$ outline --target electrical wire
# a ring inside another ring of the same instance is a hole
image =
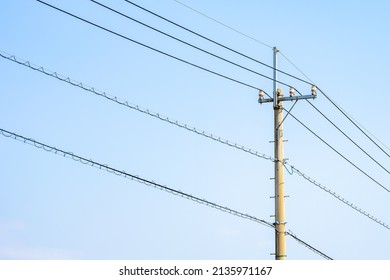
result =
[[[254,149],[246,147],[235,142],[224,138],[187,124],[155,112],[117,97],[89,86],[81,82],[77,81],[53,71],[49,71],[41,66],[37,66],[24,59],[17,58],[13,55],[2,53],[0,50],[0,57],[44,74],[48,76],[84,90],[128,108],[142,113],[158,119],[186,130],[228,146],[260,158],[275,162],[274,158],[259,152]]]
[[[354,210],[365,216],[387,229],[390,230],[390,226],[385,223],[379,219],[367,212],[363,210],[351,202],[339,195],[335,192],[319,183],[302,172],[298,169],[293,166],[290,165],[292,171],[296,173],[312,184],[318,187],[324,191],[328,193],[341,202],[350,207]]]
[[[329,256],[322,252],[305,242],[301,239],[299,238],[294,234],[293,234],[291,230],[290,230],[286,232],[286,235],[291,237],[297,241],[301,244],[317,254],[321,256],[325,259],[329,260],[333,260],[333,258],[329,257]]]
[[[390,174],[389,170],[386,168],[376,160],[368,153],[343,131],[333,122],[314,105],[309,101],[308,101],[311,106],[319,113],[350,141],[379,166],[388,173]],[[331,147],[333,150],[345,159],[356,168],[368,177],[387,191],[390,192],[390,191],[381,184],[366,173],[350,161],[336,150]],[[152,12],[130,1],[126,0],[125,1],[146,11],[182,28],[183,28],[192,33],[199,35],[196,33],[183,27]],[[282,54],[287,60],[307,78],[310,80],[302,71],[283,54]],[[188,6],[185,5],[179,1],[174,0],[178,3],[205,16],[205,15]],[[332,100],[329,98],[320,90],[320,92],[324,94],[330,102]],[[335,103],[333,104],[340,110]],[[205,38],[213,42],[215,42],[212,40]],[[365,136],[369,137],[366,133]],[[217,22],[221,24],[218,20]],[[97,2],[92,0],[90,1]],[[282,72],[280,73],[287,74]],[[303,82],[310,83],[305,81]],[[271,46],[266,45],[269,47]],[[202,37],[204,37],[200,35]]]
[[[122,0],[132,5],[153,15],[188,32],[212,43],[223,48],[243,57],[266,67],[273,70],[297,80],[307,84],[311,85],[311,83],[291,74],[276,68],[263,62],[253,58],[238,51],[226,46],[226,45],[220,43],[192,30],[174,22],[143,7],[128,0]],[[273,79],[272,80],[284,85],[288,86],[290,86],[280,81]]]
[[[319,92],[321,92],[329,102],[337,108],[353,125],[361,132],[376,146],[385,154],[389,157],[390,157],[390,154],[388,153],[377,143],[358,125],[340,106],[336,104],[336,102],[331,99],[327,94],[319,88],[317,88]]]
[[[354,163],[328,143],[312,130],[296,117],[290,112],[289,115],[292,117],[305,128],[311,133],[315,136],[322,142],[326,145],[341,157],[359,171],[367,177],[374,182],[379,186],[385,190],[390,193],[390,190],[387,188],[382,184],[376,180],[374,178],[364,171]],[[286,111],[287,110],[283,108],[283,110],[285,110]]]
[[[5,137],[13,139],[35,147],[73,160],[92,167],[95,167],[118,176],[124,177],[153,188],[164,191],[169,193],[198,203],[241,218],[249,220],[271,228],[276,228],[273,224],[262,219],[256,217],[218,204],[192,195],[176,189],[148,180],[136,175],[133,175],[123,170],[117,169],[90,159],[74,154],[74,153],[65,151],[24,136],[0,128],[0,134]],[[286,232],[286,234],[303,244],[308,248],[313,251],[321,253],[321,255],[326,256],[322,252],[298,238],[296,236]]]
[[[276,159],[261,153],[255,150],[233,142],[212,134],[200,129],[178,121],[162,115],[162,114],[153,112],[150,110],[128,102],[115,96],[110,95],[105,92],[98,90],[83,83],[57,73],[35,65],[26,60],[21,59],[14,56],[0,51],[0,57],[23,66],[61,81],[89,92],[130,109],[137,111],[191,132],[215,141],[217,142],[239,150],[254,156],[274,162],[276,161]],[[293,166],[283,161],[284,165],[289,174],[293,176],[294,171],[308,181],[324,190],[345,204],[376,222],[387,228],[388,226],[378,219],[359,208],[358,208],[347,200],[341,197],[331,190],[325,187],[313,180],[307,175]],[[291,167],[291,173],[287,167]]]
[[[309,100],[305,100],[324,118],[335,128],[345,137],[352,143],[361,151],[373,161],[380,167],[389,174],[390,174],[390,171],[381,164],[372,156],[364,149],[358,144],[350,137],[340,128],[331,120],[320,110]],[[297,89],[296,91],[301,95],[302,95]]]
[[[273,80],[273,78],[243,66],[230,60],[224,58],[192,44],[178,38],[169,34],[149,25],[142,22],[138,20],[120,12],[97,1],[93,0],[89,0],[92,2],[110,11],[137,23],[161,34],[193,48],[204,53],[228,63],[257,75],[269,80]],[[265,94],[270,98],[272,97],[266,93]],[[288,86],[287,84],[284,85]]]
[[[379,142],[382,146],[383,147],[388,151],[386,152],[390,152],[390,148],[384,143],[379,139],[372,133],[360,123],[349,114],[342,108],[340,107],[346,114],[348,114],[351,119],[364,130],[372,137]]]
[[[41,1],[37,0],[37,1],[47,5],[49,4],[45,3]],[[87,23],[88,23],[95,25],[93,23],[87,21]],[[110,30],[107,30],[103,28],[104,30],[108,31]],[[83,20],[83,19],[76,17],[77,18]],[[55,7],[52,6],[54,9]],[[68,13],[64,11],[63,11],[63,12]],[[61,11],[63,10],[59,10]],[[136,43],[138,43],[137,41]],[[203,68],[202,70],[204,70]],[[222,77],[224,77],[223,75]],[[52,5],[49,5],[50,6]],[[72,16],[73,16],[73,15],[72,14]],[[131,40],[131,39],[130,38],[130,40]],[[191,65],[192,65],[192,64],[191,63]],[[206,71],[207,71],[207,70],[206,69]],[[214,74],[215,74],[215,73],[214,72]],[[226,77],[225,76],[225,78],[226,78]],[[257,89],[257,88],[256,87],[256,89]],[[294,116],[294,118],[295,118],[295,117]],[[386,190],[387,190],[387,189],[386,188]]]
[[[388,150],[390,150],[387,146],[371,133],[355,120],[342,108],[326,94],[319,88],[317,87],[318,91],[324,95],[326,99],[340,111],[355,127],[359,130],[376,146],[385,154],[390,158],[390,154],[385,151],[381,146],[368,135],[369,134],[384,146]],[[304,76],[313,84],[316,84],[299,68],[285,55],[280,51],[279,51],[282,56],[292,65]],[[329,121],[327,117],[325,116],[320,112],[325,118]],[[314,106],[311,102],[307,101],[313,106]],[[365,130],[369,133],[365,133],[364,131]],[[364,153],[365,151],[363,150],[359,147]],[[385,171],[389,173],[388,169]],[[340,132],[344,134],[341,130]]]
[[[176,189],[171,188],[153,181],[145,179],[137,175],[133,175],[125,171],[117,169],[90,159],[57,148],[43,143],[6,130],[1,128],[0,129],[0,133],[7,138],[11,138],[36,147],[37,148],[77,161],[86,165],[89,165],[119,176],[130,179],[137,182],[169,193],[175,195],[185,198],[230,214],[259,223],[266,226],[273,228],[273,224],[264,220],[258,218],[209,201],[208,200],[191,195]]]
[[[35,0],[38,2],[63,13],[81,21],[87,23],[100,29],[122,38],[136,44],[166,56],[173,59],[194,67],[207,72],[226,79],[231,81],[256,90],[261,91],[261,89],[255,86],[242,82],[238,80],[219,73],[201,66],[170,54],[150,46],[130,38],[117,32],[111,30],[102,26],[80,17],[64,10],[59,8],[40,0]]]
[[[276,81],[277,80],[265,75],[247,68],[214,54],[186,42],[168,34],[141,22],[122,13],[113,9],[94,0],[91,0],[92,2],[120,15],[134,21],[147,27],[162,34],[178,41],[194,48],[210,55],[217,58],[251,72],[270,80]],[[344,132],[336,125],[314,105],[309,101],[308,101],[311,106],[319,113],[350,141],[378,165],[390,175],[390,171],[383,166],[362,148],[354,141]],[[142,7],[131,2],[132,1],[124,0],[130,3],[147,11],[161,18],[162,17]],[[305,76],[308,77],[304,73],[283,54],[282,54],[289,62]],[[290,87],[290,85],[279,81],[279,83]],[[266,95],[271,98],[267,93]],[[165,18],[162,19],[166,20]]]
[[[385,154],[390,158],[390,154],[387,152],[363,130],[361,125],[360,125],[351,117],[338,105],[323,91],[317,87],[318,91],[322,93],[331,104],[335,106],[356,128],[360,131],[376,146]],[[267,47],[272,48],[271,46],[252,37],[247,35],[242,32],[235,29],[203,13],[202,13],[195,9],[177,0],[174,1],[195,12],[223,26],[233,31]],[[309,80],[311,84],[315,84],[308,76],[289,59],[283,52],[279,51],[280,54],[304,76]],[[292,75],[283,71],[278,70],[271,66],[262,64],[263,63],[259,62],[263,65],[275,70],[281,73],[298,80],[305,83],[309,84],[309,82]],[[375,138],[387,148],[385,145],[374,136],[372,135]],[[124,0],[128,2],[130,1]],[[246,57],[250,59],[250,57]],[[388,172],[388,170],[385,171]]]

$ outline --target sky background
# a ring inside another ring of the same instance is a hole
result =
[[[274,259],[274,233],[272,229],[216,210],[170,194],[4,137],[0,137],[0,259]],[[1,58],[0,63],[1,80],[0,127],[36,140],[239,211],[273,222],[273,163],[229,147],[109,101],[25,67]],[[0,1],[0,53],[13,55],[143,107],[271,156],[273,150],[273,112],[271,103],[259,105],[257,91],[177,61],[96,28],[34,1],[20,0]],[[390,5],[388,1],[207,1],[181,0],[185,4],[266,44],[262,44],[235,32],[171,0],[155,1],[133,1],[175,22],[267,64],[272,64],[272,45],[277,47],[330,97],[385,145],[390,146],[390,135],[388,127],[390,40],[388,29]],[[285,172],[287,227],[301,239],[335,259],[390,259],[390,231],[352,209],[298,175]],[[291,117],[284,121],[285,153],[288,162],[325,186],[386,223],[390,223],[390,194],[361,173],[320,141]],[[272,81],[218,60],[112,13],[89,1],[47,1],[51,4],[165,52],[272,93]],[[306,102],[300,100],[291,112],[336,149],[389,189],[389,173],[379,167],[336,130]],[[247,60],[175,27],[121,0],[102,2],[130,16],[241,65],[271,77],[272,70]],[[340,128],[386,168],[390,168],[390,160],[345,118],[321,93],[313,103]],[[322,258],[287,236],[287,259],[322,259]],[[279,80],[292,85],[304,94],[310,94],[310,86],[279,74]],[[307,80],[280,54],[278,68]],[[285,108],[289,109],[293,103],[285,102]],[[289,88],[281,86],[286,96]]]

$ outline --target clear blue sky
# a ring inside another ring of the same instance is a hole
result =
[[[0,166],[2,177],[0,187],[0,259],[273,259],[274,233],[272,229],[169,194],[7,138],[0,137]],[[116,104],[27,68],[0,58],[1,84],[0,127],[182,191],[260,218],[272,222],[273,207],[273,163],[239,151]],[[271,104],[258,105],[257,91],[174,60],[79,21],[34,1],[8,0],[0,2],[1,52],[11,54],[151,110],[272,156],[273,113]],[[205,1],[183,0],[182,2],[270,46],[276,46],[312,80],[354,118],[386,145],[390,146],[388,126],[390,43],[388,32],[390,3],[386,1],[223,1]],[[390,231],[350,208],[296,174],[285,174],[287,227],[302,239],[335,259],[390,259]],[[332,151],[289,116],[284,123],[285,153],[289,163],[384,222],[390,224],[390,195]],[[273,82],[217,60],[118,16],[89,1],[47,1],[52,4],[129,37],[176,56],[272,93]],[[272,64],[272,49],[230,30],[171,0],[157,1],[133,1],[176,22],[265,63]],[[389,189],[389,174],[356,148],[305,102],[299,101],[291,112],[358,166]],[[189,34],[120,0],[102,2],[144,22],[207,50],[269,76],[272,71]],[[313,103],[372,156],[386,168],[390,168],[390,159],[371,143],[327,101],[320,93]],[[322,259],[288,236],[287,251],[288,259]],[[310,94],[310,86],[280,75],[280,80],[293,85],[304,94]],[[279,56],[279,68],[305,79],[283,56]],[[293,103],[285,102],[288,110]],[[286,95],[289,88],[282,86]]]

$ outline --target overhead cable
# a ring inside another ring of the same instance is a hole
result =
[[[117,169],[90,159],[74,154],[74,153],[65,151],[24,136],[0,128],[0,133],[2,136],[16,140],[43,150],[49,152],[68,158],[86,165],[100,169],[118,176],[124,177],[153,188],[164,191],[169,193],[201,204],[235,216],[252,221],[271,228],[275,228],[274,224],[272,223],[256,217],[218,204],[192,195],[176,189],[154,182],[154,181],[145,179],[137,175],[133,175],[123,170]],[[309,245],[294,235],[286,233],[301,243],[311,250],[323,254],[321,251]]]
[[[335,106],[356,128],[360,131],[376,146],[385,154],[390,158],[390,154],[383,149],[373,138],[376,138],[380,142],[375,136],[371,137],[363,130],[361,125],[360,125],[351,117],[338,105],[323,91],[317,87],[319,92],[321,92],[331,104]],[[227,28],[256,42],[266,46],[272,48],[271,46],[252,37],[247,35],[242,32],[231,27],[203,13],[202,13],[195,9],[177,0],[174,1],[199,14]],[[311,84],[315,84],[308,76],[289,59],[283,52],[279,51],[282,56],[292,65],[304,76],[309,80]],[[261,62],[258,62],[265,66],[273,69],[281,73],[298,80],[305,83],[309,83],[309,82],[292,75],[283,71],[276,69],[270,65],[266,65]],[[134,6],[139,6],[133,3],[132,3]],[[131,1],[125,0],[127,3]],[[381,144],[386,147],[383,143]],[[250,57],[246,57],[250,59]],[[187,30],[190,31],[192,30]],[[209,38],[204,38],[207,39]]]
[[[131,42],[166,56],[173,59],[194,67],[207,72],[213,74],[231,81],[253,89],[260,91],[261,89],[255,86],[242,82],[238,80],[219,73],[201,66],[170,54],[150,46],[130,38],[117,32],[111,30],[102,26],[80,17],[64,10],[47,3],[40,0],[35,0],[47,6],[63,13],[84,22],[117,36]]]
[[[290,230],[286,232],[286,236],[287,235],[291,237],[307,248],[319,255],[323,257],[323,258],[328,260],[332,260],[334,259],[330,257],[324,253],[315,248],[304,241],[296,236],[291,230]]]
[[[232,52],[252,61],[262,65],[268,68],[290,77],[297,80],[307,84],[311,84],[311,83],[291,74],[276,68],[263,62],[253,58],[238,51],[224,45],[203,35],[183,26],[172,21],[162,16],[143,7],[128,0],[123,0],[130,4],[151,14],[163,20],[195,35],[212,43]],[[286,85],[288,85],[280,81],[272,79],[273,80],[281,84]]]
[[[253,221],[272,228],[274,227],[272,223],[266,221],[258,218],[229,208],[192,195],[170,187],[143,178],[137,175],[133,175],[127,172],[98,162],[75,154],[43,143],[6,130],[1,128],[0,129],[0,133],[7,138],[11,138],[36,147],[52,153],[66,157],[87,165],[92,166],[116,175],[121,176],[154,188],[165,191],[171,194],[179,196],[224,212],[246,219]]]
[[[336,102],[331,99],[327,94],[319,88],[318,87],[319,92],[321,92],[329,102],[337,108],[353,125],[361,132],[376,146],[385,154],[389,157],[390,157],[390,154],[385,151],[375,140],[371,137],[353,120],[340,106],[336,104]]]
[[[61,81],[84,90],[128,108],[142,113],[187,130],[196,134],[210,139],[220,143],[231,147],[260,158],[272,161],[276,160],[272,157],[259,152],[254,149],[246,147],[235,142],[224,138],[187,124],[155,112],[117,97],[89,86],[81,82],[72,79],[56,72],[50,71],[41,66],[37,66],[24,59],[17,58],[13,55],[2,53],[0,50],[0,57],[44,74],[50,77],[55,78]]]
[[[106,9],[119,15],[135,22],[141,25],[150,29],[179,42],[211,56],[221,60],[235,66],[245,70],[262,77],[269,80],[273,80],[273,78],[266,75],[253,70],[227,59],[215,54],[208,51],[193,44],[187,42],[169,34],[149,25],[142,22],[136,19],[116,10],[103,4],[99,2],[94,0],[89,0],[92,2]],[[266,95],[270,98],[272,97],[271,96],[267,94]],[[284,84],[288,87],[290,85]]]
[[[356,169],[359,171],[386,191],[390,193],[390,190],[387,188],[382,184],[376,180],[371,176],[359,167],[349,159],[340,152],[333,147],[307,126],[290,112],[289,115],[292,117],[305,128],[315,136],[322,142],[336,153],[351,165]],[[287,110],[283,108],[283,110],[287,111]]]
[[[345,137],[352,143],[361,151],[373,161],[380,167],[389,174],[390,174],[390,171],[381,164],[371,155],[364,149],[358,144],[349,136],[340,128],[331,120],[320,110],[311,102],[309,100],[305,100],[324,118],[335,128]],[[302,95],[297,89],[296,91],[301,95]]]
[[[275,158],[261,153],[255,150],[233,142],[234,141],[227,140],[216,135],[206,132],[203,130],[178,121],[162,115],[162,114],[153,112],[150,110],[128,102],[115,96],[109,95],[108,93],[98,90],[83,83],[74,80],[70,78],[44,68],[33,64],[28,61],[18,58],[13,55],[7,54],[0,52],[0,57],[8,60],[51,77],[94,94],[99,97],[103,97],[108,100],[129,108],[171,124],[201,136],[208,138],[217,142],[239,150],[249,154],[253,156],[275,162]],[[303,178],[316,185],[342,202],[351,207],[352,203],[336,194],[331,190],[322,186],[322,185],[313,180],[307,175],[293,166],[283,161],[284,165],[289,172],[292,175],[294,171]],[[370,218],[374,216],[369,214],[361,209],[356,207],[352,207],[353,209]],[[287,168],[288,167],[292,168],[292,173]],[[381,221],[374,217],[374,221]]]
[[[340,195],[328,188],[324,186],[320,183],[305,174],[298,169],[293,166],[289,165],[294,173],[296,173],[312,184],[318,187],[324,191],[328,193],[341,202],[350,207],[354,210],[365,216],[387,229],[390,230],[390,226],[385,223],[376,217],[365,211],[356,205],[344,198]]]

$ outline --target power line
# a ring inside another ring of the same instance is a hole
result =
[[[43,2],[38,0],[38,1],[43,3]],[[46,4],[45,2],[44,4]],[[78,18],[78,17],[77,16],[77,18]],[[79,17],[79,19],[80,19],[80,18]],[[89,23],[89,22],[88,21],[88,23]],[[107,30],[106,29],[106,31],[107,31]]]
[[[390,230],[390,226],[385,223],[369,213],[360,208],[346,199],[339,195],[335,192],[319,183],[302,172],[298,169],[293,166],[289,165],[291,167],[292,171],[296,173],[303,178],[312,184],[318,187],[328,193],[341,202],[350,207],[354,210],[367,217],[373,221],[384,227],[389,230]]]
[[[49,7],[68,15],[79,20],[89,24],[98,28],[105,31],[122,38],[136,44],[164,55],[173,59],[194,67],[226,79],[242,85],[259,91],[262,90],[257,87],[248,84],[227,76],[201,66],[185,60],[170,54],[162,51],[150,46],[143,43],[137,41],[126,36],[116,32],[97,24],[75,15],[71,13],[59,8],[47,3],[40,0],[35,0]]]
[[[349,115],[351,119],[355,122],[372,137],[376,139],[384,148],[386,148],[387,151],[390,152],[390,148],[384,143],[379,139],[372,133],[360,123],[349,114],[342,108],[340,107],[345,113]]]
[[[390,171],[381,164],[372,156],[364,149],[358,144],[350,137],[340,128],[332,121],[320,110],[311,102],[309,100],[305,100],[323,117],[334,127],[344,136],[351,142],[360,150],[373,161],[385,171],[389,174],[390,174]],[[297,89],[296,91],[301,95],[302,95]]]
[[[372,160],[383,169],[388,173],[390,174],[390,172],[382,165],[377,161],[369,154],[354,141],[333,122],[325,115],[314,105],[309,101],[308,101],[311,106],[319,113],[330,123],[349,140],[364,153]],[[149,26],[139,22],[128,16],[123,14],[93,0],[91,0],[91,1],[108,9],[127,18],[128,18],[155,30],[163,34],[180,41],[181,42],[189,45],[195,48],[210,54],[209,52],[202,50],[197,47],[182,41],[182,40],[178,39],[158,30]],[[255,73],[259,75],[263,76],[265,76],[261,74],[236,64],[234,62],[228,61],[228,62],[245,69]],[[283,55],[289,62],[297,68],[300,72],[304,74],[303,72],[284,55]],[[210,55],[212,55],[226,61],[225,59],[220,57],[213,54]],[[266,77],[267,78],[272,80],[272,78]]]
[[[28,61],[17,58],[13,55],[7,54],[7,55],[0,52],[0,57],[28,68],[34,70],[61,81],[84,90],[128,108],[142,113],[158,119],[186,130],[228,146],[260,158],[272,161],[276,160],[272,157],[261,153],[251,148],[246,147],[235,142],[224,138],[187,124],[152,111],[135,104],[130,103],[127,101],[99,90],[60,74],[59,73],[50,71],[40,66],[36,66]]]
[[[326,94],[319,88],[317,89],[321,92],[341,113],[360,131],[376,146],[384,153],[390,158],[390,154],[388,153],[362,129],[362,126],[351,117],[338,105]],[[266,46],[272,48],[271,46],[252,37],[247,35],[242,32],[231,27],[203,13],[202,13],[195,9],[177,0],[174,1],[199,14],[227,28],[256,42]],[[290,60],[287,56],[280,52],[283,57],[292,65],[304,76],[312,83],[310,84],[315,84],[307,75]],[[279,69],[274,69],[275,70],[288,76],[296,79],[302,82],[309,84],[310,83],[306,81],[283,71],[277,70]],[[387,146],[385,145],[374,136],[370,133],[369,133],[384,146],[387,148]],[[263,65],[273,69],[274,67],[267,65]],[[124,0],[128,2],[130,1]]]
[[[378,165],[388,173],[390,173],[389,171],[369,154],[354,141],[333,122],[324,114],[313,104],[309,101],[308,101],[311,106],[319,113],[350,141]],[[225,48],[225,46],[218,43],[195,32],[173,22],[134,3],[130,1],[126,0],[125,1],[156,16],[177,26],[190,32],[207,40],[217,44]],[[186,5],[179,1],[175,0],[178,3],[202,15],[238,33],[267,46],[268,47],[272,48],[272,47],[249,36],[232,28],[227,25],[220,22],[194,9],[187,5]],[[285,55],[282,52],[282,56],[291,64],[303,75],[313,84],[313,81],[300,69]],[[342,198],[341,201],[345,203],[364,215],[368,214],[367,213],[359,208],[355,208],[353,204]],[[373,216],[369,214],[366,216],[371,219]],[[378,222],[382,225],[385,225],[386,228],[388,226],[382,222]],[[328,190],[330,194],[334,195],[335,193]],[[340,196],[336,195],[336,198],[340,199]],[[375,217],[374,221],[376,222],[378,221]],[[237,53],[237,52],[228,48],[228,49]],[[273,69],[272,65],[269,67]],[[96,1],[90,0],[94,2]],[[279,71],[278,69],[275,70]]]
[[[0,129],[0,133],[7,138],[11,138],[36,147],[37,148],[68,158],[72,159],[81,163],[95,167],[116,175],[121,176],[154,188],[165,191],[171,194],[179,196],[199,203],[236,216],[256,222],[269,227],[273,228],[272,223],[266,221],[258,218],[229,208],[192,195],[166,186],[143,178],[137,175],[133,175],[125,171],[117,169],[105,164],[102,164],[93,160],[57,148],[43,143],[6,130],[1,128]]]
[[[271,228],[276,228],[273,224],[262,219],[256,217],[218,204],[192,195],[170,187],[148,180],[136,175],[133,175],[125,171],[117,169],[90,159],[74,154],[74,153],[65,151],[24,136],[0,128],[0,134],[6,137],[31,145],[35,147],[73,160],[92,167],[95,167],[118,176],[126,178],[156,189],[161,190],[198,203],[241,218],[249,220]],[[305,245],[305,246],[311,250],[329,258],[319,250],[311,246],[294,235],[288,234],[294,239]]]
[[[293,234],[291,230],[290,230],[286,232],[286,236],[287,235],[291,237],[307,248],[319,255],[328,260],[333,260],[332,258],[322,252],[305,242],[301,239],[299,238],[294,234]]]
[[[315,136],[322,142],[330,148],[341,157],[367,177],[378,185],[385,190],[390,193],[390,190],[387,188],[382,184],[376,180],[374,178],[364,171],[350,160],[345,156],[328,143],[312,130],[302,122],[290,112],[289,115],[291,116],[299,123],[310,132]],[[286,111],[287,110],[283,108],[283,110],[285,110]]]
[[[378,144],[359,126],[342,108],[338,105],[323,91],[319,88],[317,89],[325,96],[327,100],[339,110],[355,127],[360,131],[376,146],[384,153],[389,157],[390,157],[390,154],[388,153]]]
[[[326,94],[319,88],[317,87],[318,91],[322,93],[329,102],[333,105],[359,130],[376,146],[384,153],[390,158],[390,154],[385,151],[381,146],[368,135],[369,134],[384,146],[388,150],[390,150],[387,146],[365,128],[359,123],[355,120],[342,108]],[[286,56],[280,51],[281,55],[292,65],[304,76],[313,84],[316,84],[299,68]],[[367,132],[366,134],[364,131],[365,129]],[[315,105],[310,104],[313,106]],[[327,119],[325,116],[324,117]],[[342,131],[341,132],[344,134]],[[386,171],[389,173],[387,170]]]
[[[125,107],[148,115],[196,134],[207,138],[249,154],[253,156],[275,162],[273,157],[263,154],[255,150],[233,142],[233,141],[225,139],[213,134],[206,132],[203,130],[178,121],[165,116],[159,113],[153,112],[150,110],[128,102],[122,99],[91,87],[81,82],[76,81],[68,77],[62,75],[58,73],[33,64],[28,61],[17,58],[13,55],[7,54],[0,52],[0,57],[51,77],[99,96],[116,103]],[[322,185],[313,180],[307,175],[290,164],[283,162],[284,165],[291,175],[292,175],[294,171],[305,179],[324,190],[342,202],[351,207],[355,210],[375,221],[382,225],[386,225],[383,222],[359,208],[355,207],[352,203],[336,194],[331,190],[322,186]],[[293,172],[290,172],[286,167],[290,167]]]
[[[224,58],[192,44],[178,38],[160,30],[142,22],[138,20],[120,12],[114,9],[94,0],[90,1],[102,7],[119,15],[135,22],[161,34],[193,48],[197,50],[219,59],[230,64],[245,70],[269,80],[273,80],[273,78],[269,77],[266,75],[253,70],[243,66],[230,60]],[[271,98],[271,96],[267,94],[268,97]]]
[[[238,51],[226,46],[226,45],[220,43],[192,30],[174,22],[164,17],[145,8],[128,0],[123,0],[126,2],[155,16],[188,32],[212,43],[232,52],[245,58],[264,66],[268,68],[276,71],[292,78],[307,84],[311,84],[311,83],[291,74],[281,70],[274,68],[274,67],[263,62],[255,59]],[[290,86],[280,81],[276,81],[280,84],[282,84],[288,86]],[[275,81],[274,79],[271,80]]]

